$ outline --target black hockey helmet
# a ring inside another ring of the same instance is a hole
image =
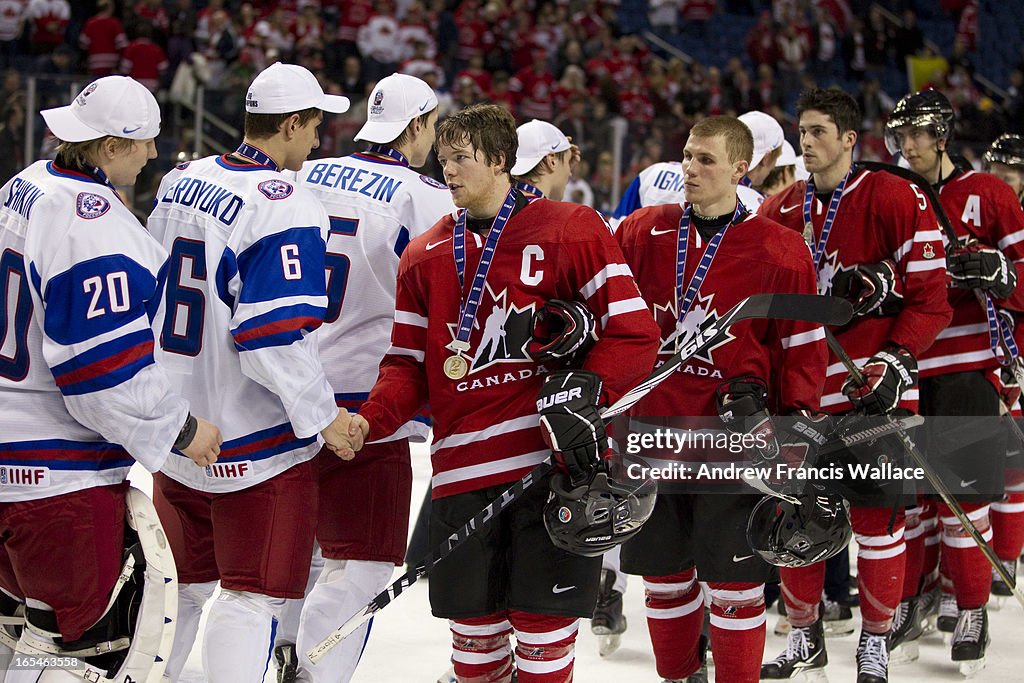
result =
[[[1024,137],[1016,134],[1006,133],[995,140],[984,154],[984,160],[987,164],[1000,163],[1009,166],[1024,166]]]
[[[852,538],[852,530],[846,501],[837,495],[819,492],[799,497],[799,505],[768,495],[758,503],[750,514],[747,527],[747,539],[751,549],[772,565],[784,567],[802,567],[831,558],[846,548]]]
[[[954,119],[954,110],[946,96],[938,90],[929,89],[905,96],[896,104],[886,124],[885,133],[885,140],[888,151],[892,154],[898,153],[901,149],[899,129],[906,126],[927,127],[932,135],[938,140],[949,140],[953,131]]]
[[[549,536],[556,547],[571,553],[587,557],[599,556],[635,535],[652,514],[656,502],[657,482],[649,477],[635,479],[625,475],[625,469],[615,468],[614,475],[604,465],[597,467],[586,482],[574,487],[565,473],[557,473],[550,479],[550,494],[543,512],[544,523]]]

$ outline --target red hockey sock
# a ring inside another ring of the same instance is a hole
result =
[[[890,630],[892,619],[903,593],[905,560],[904,517],[902,510],[897,514],[891,534],[888,527],[892,512],[890,508],[870,508],[854,507],[851,511],[851,522],[858,545],[857,561],[862,629],[871,634],[884,634]]]
[[[920,516],[923,511],[922,507],[915,507],[907,510],[904,537],[906,548],[904,577],[901,600],[906,600],[918,595],[921,585],[923,569],[925,558],[925,537],[926,529]]]
[[[796,627],[806,627],[817,621],[819,613],[819,605],[824,586],[824,581],[826,568],[824,562],[819,562],[806,567],[790,568],[784,567],[780,569],[782,595],[786,605],[788,617],[791,624]]]
[[[658,676],[669,679],[686,678],[700,668],[699,640],[703,622],[703,610],[704,600],[700,586],[695,577],[695,571],[691,569],[674,575],[656,577],[644,576],[647,622],[655,656]]]
[[[712,647],[717,680],[741,683],[756,683],[759,679],[761,662],[764,650],[766,634],[765,620],[764,584],[709,582],[712,599],[710,623]]]
[[[575,640],[579,629],[579,618],[536,614],[512,610],[509,615],[516,637],[515,659],[519,683],[570,683],[573,678]]]
[[[460,683],[510,683],[513,670],[509,638],[512,628],[505,612],[482,617],[454,620],[449,622],[453,637],[453,654],[452,659],[456,675]]]
[[[990,518],[993,535],[993,549],[1001,560],[1008,561],[1015,560],[1019,557],[1024,546],[1024,491],[1012,491],[1008,490],[1001,502],[991,504]]]
[[[939,509],[939,515],[942,526],[942,537],[944,565],[948,571],[960,609],[972,609],[983,606],[988,600],[991,586],[992,571],[984,555],[974,540],[944,503]],[[962,508],[987,543],[991,543],[993,537],[989,519],[989,505],[985,503],[963,503]]]
[[[939,573],[940,550],[941,544],[941,530],[939,526],[936,504],[928,501],[920,515],[921,523],[924,528],[924,558],[921,571],[925,581],[923,593],[933,589]]]

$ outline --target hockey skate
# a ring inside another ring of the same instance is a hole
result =
[[[937,631],[937,621],[941,599],[941,590],[937,587],[929,591],[924,593],[920,596],[919,609],[919,615],[921,620],[922,634],[926,635]]]
[[[295,683],[297,674],[297,656],[295,644],[282,644],[274,648],[274,657],[277,668],[277,683]]]
[[[959,662],[959,671],[966,677],[972,676],[982,670],[985,665],[985,652],[990,640],[988,625],[987,613],[984,607],[972,609],[960,610],[958,619],[952,639],[951,657],[954,662]]]
[[[942,634],[944,643],[950,642],[950,638],[956,627],[959,611],[955,596],[951,593],[942,592],[940,601],[938,617],[936,621],[937,630]]]
[[[1013,594],[1013,586],[1008,586],[1003,580],[999,573],[992,569],[992,577],[991,594],[995,599],[990,603],[990,607],[996,610],[1000,609]],[[1017,560],[999,560],[1011,578],[1015,578],[1018,564]]]
[[[824,632],[827,637],[840,637],[851,635],[854,631],[852,611],[850,607],[827,598],[823,598],[820,609],[821,618],[824,626]]]
[[[888,634],[879,635],[867,633],[862,631],[860,637],[856,654],[857,670],[857,683],[888,683],[888,664],[889,660],[888,647]]]
[[[889,662],[893,664],[900,664],[915,661],[919,658],[919,639],[923,633],[922,616],[920,610],[922,597],[916,596],[900,602],[893,619],[889,653]]]
[[[792,627],[788,637],[786,650],[774,659],[762,665],[760,676],[761,680],[782,680],[802,678],[806,681],[814,681],[818,683],[828,683],[825,668],[828,660],[823,631],[822,621],[820,619],[808,627]]]
[[[627,629],[627,623],[622,611],[622,593],[613,589],[616,574],[608,569],[601,569],[601,585],[597,603],[591,622],[591,631],[597,638],[600,656],[608,656],[619,648],[622,634]]]

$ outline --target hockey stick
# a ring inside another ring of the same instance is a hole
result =
[[[865,161],[858,164],[869,170],[884,172],[900,177],[912,183],[925,193],[941,229],[947,240],[947,255],[952,253],[957,247],[959,243],[959,238],[933,186],[922,176],[911,169],[881,162]],[[1020,358],[1016,358],[1008,366],[1020,386],[1024,388],[1024,367]],[[982,307],[987,310],[989,295],[980,289],[972,290]],[[1012,418],[1010,420],[1011,430],[1020,441],[1024,444],[1024,433]]]
[[[606,421],[626,411],[695,355],[724,339],[730,326],[744,320],[758,318],[798,320],[831,325],[844,325],[852,316],[852,306],[843,299],[806,294],[757,294],[742,300],[720,318],[705,320],[681,349],[644,380],[600,413]],[[528,474],[505,491],[453,534],[439,547],[371,600],[360,613],[354,615],[306,653],[315,665],[336,645],[385,607],[418,580],[429,573],[430,569],[460,546],[478,529],[490,523],[503,510],[546,474],[553,464],[548,459],[533,468]]]
[[[953,496],[942,480],[936,474],[924,456],[902,428],[895,431],[903,448],[923,471],[928,481],[976,543],[993,568],[1012,591],[1020,604],[1024,607],[1024,593],[1017,587],[1015,578],[1010,575],[993,550]],[[825,329],[827,345],[837,356],[858,385],[865,386],[866,381],[860,369],[853,361],[832,333]]]

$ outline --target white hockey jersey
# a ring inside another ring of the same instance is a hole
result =
[[[682,166],[681,162],[660,162],[651,165],[639,173],[626,189],[612,216],[610,223],[614,227],[637,208],[677,203],[681,205],[685,202],[685,192]],[[748,211],[755,213],[765,198],[761,193],[749,186],[741,184],[737,188],[737,195]]]
[[[0,400],[0,502],[39,499],[123,481],[135,459],[152,472],[161,468],[188,414],[188,403],[173,391],[166,375],[154,362],[154,340],[149,321],[158,299],[167,255],[108,186],[87,175],[42,160],[23,170],[0,190]]]
[[[329,214],[330,232],[327,247],[328,294],[329,302],[326,324],[317,331],[321,356],[328,378],[334,388],[337,405],[357,412],[377,379],[379,364],[389,346],[395,309],[395,291],[399,259],[407,244],[455,209],[447,186],[410,168],[404,161],[369,153],[357,153],[343,158],[308,161],[299,173],[299,180],[318,197]],[[422,414],[383,440],[411,437],[418,441],[425,440],[429,429],[426,414]]]
[[[194,412],[218,424],[224,438],[218,463],[199,469],[181,454],[170,457],[163,471],[176,480],[201,491],[220,492],[246,489],[314,456],[321,446],[318,434],[338,414],[312,332],[322,324],[327,304],[324,257],[328,222],[323,208],[311,194],[268,166],[238,162],[235,156],[219,156],[180,165],[163,177],[148,228],[170,253],[166,292],[153,323],[160,337],[159,354],[175,386],[189,399]]]

